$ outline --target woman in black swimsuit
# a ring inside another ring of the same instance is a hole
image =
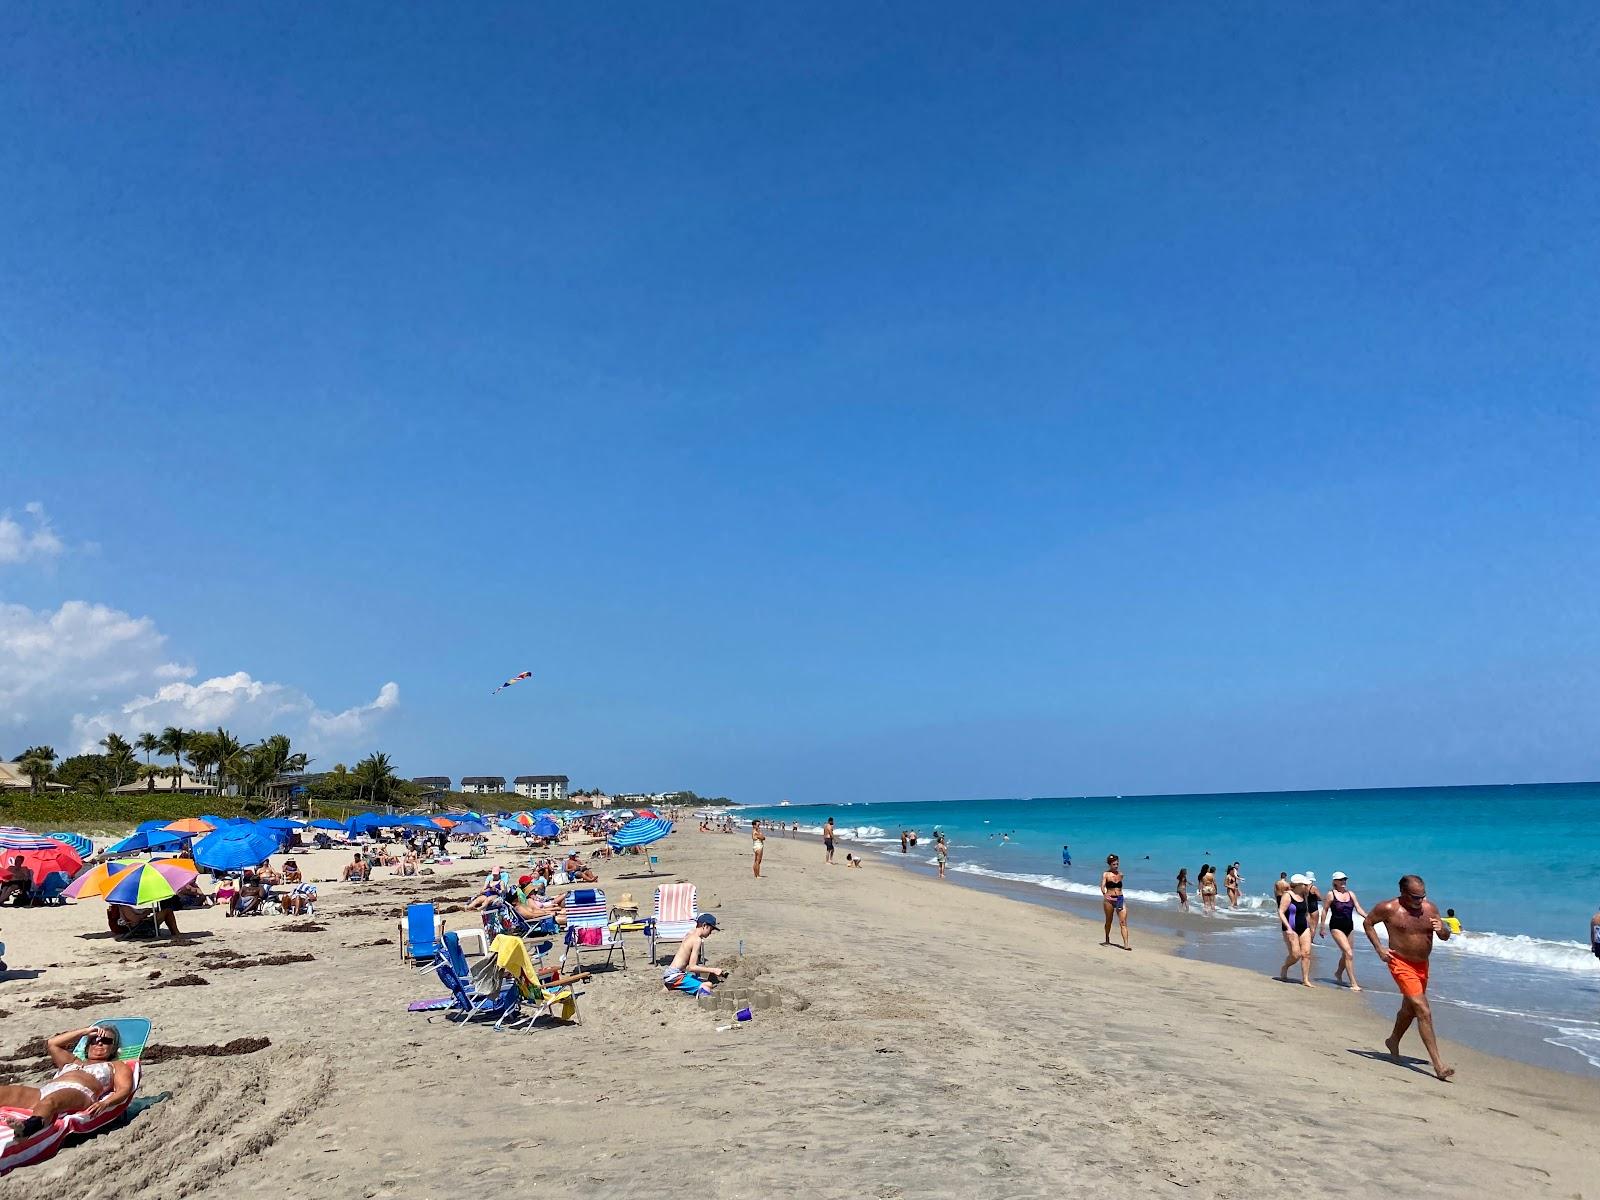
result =
[[[1308,899],[1309,882],[1304,875],[1296,874],[1291,877],[1289,890],[1284,893],[1279,903],[1280,925],[1288,953],[1277,977],[1282,981],[1288,982],[1287,972],[1292,965],[1299,961],[1303,986],[1314,987],[1310,979],[1311,935],[1313,923],[1312,908]]]
[[[1118,857],[1114,854],[1107,857],[1107,867],[1102,876],[1101,886],[1105,919],[1103,945],[1111,945],[1111,929],[1114,914],[1119,921],[1123,949],[1130,950],[1127,913],[1123,887],[1123,878]]]
[[[1351,991],[1362,991],[1355,977],[1353,947],[1351,941],[1355,918],[1365,919],[1366,914],[1353,892],[1349,890],[1347,875],[1342,872],[1334,872],[1331,887],[1321,918],[1319,936],[1323,936],[1330,928],[1342,955],[1340,964],[1335,972],[1335,981],[1342,981],[1347,972]]]

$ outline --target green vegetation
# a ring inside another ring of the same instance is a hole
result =
[[[166,793],[101,796],[72,792],[50,792],[37,796],[26,792],[0,793],[0,825],[18,826],[38,832],[61,830],[108,831],[123,829],[151,819],[171,820],[196,815],[200,807],[221,816],[251,815],[237,797],[203,797]]]

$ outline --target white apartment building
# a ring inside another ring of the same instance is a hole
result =
[[[551,803],[566,800],[570,778],[564,775],[523,775],[515,778],[513,782],[514,791],[519,795],[538,802]]]

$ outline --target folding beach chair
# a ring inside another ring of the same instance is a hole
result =
[[[437,961],[441,954],[441,938],[443,934],[443,920],[438,916],[432,903],[412,903],[407,906],[405,918],[400,924],[402,961],[418,969],[424,969]]]
[[[31,895],[30,902],[35,905],[65,905],[65,900],[62,894],[71,881],[71,876],[64,872],[54,871],[43,876]]]
[[[526,946],[518,939],[503,935],[492,945],[490,962],[497,964],[503,977],[509,979],[517,987],[521,1009],[528,1019],[527,1028],[531,1028],[540,1016],[549,1016],[558,1021],[582,1023],[577,1011],[577,994],[571,985],[591,978],[589,972],[579,972],[569,976],[544,977],[546,973],[537,967]],[[551,943],[545,943],[542,949],[548,949]]]
[[[438,977],[450,990],[455,1003],[452,1010],[460,1013],[459,1021],[463,1025],[493,1016],[496,1028],[500,1028],[509,1020],[514,1020],[520,1011],[520,992],[516,981],[507,978],[493,955],[487,956],[470,967],[453,931],[444,934],[443,952],[436,964]]]
[[[660,886],[655,891],[655,914],[647,924],[651,962],[657,962],[658,946],[680,944],[695,927],[697,895],[695,885],[687,883]]]
[[[604,892],[597,888],[582,888],[569,893],[565,910],[566,920],[565,943],[569,951],[575,953],[579,969],[583,966],[585,955],[604,954],[608,966],[613,954],[620,954],[622,968],[626,968],[625,948],[621,935],[613,929]]]
[[[94,1025],[115,1027],[120,1035],[119,1059],[130,1061],[132,1065],[134,1088],[127,1101],[90,1117],[81,1112],[64,1115],[28,1138],[17,1139],[9,1127],[0,1123],[0,1177],[19,1166],[41,1162],[53,1156],[66,1142],[95,1132],[124,1119],[138,1090],[141,1072],[139,1059],[148,1042],[151,1026],[148,1020],[141,1018],[111,1018],[94,1021]],[[26,1117],[26,1110],[0,1107],[0,1115]],[[85,1042],[81,1038],[73,1053],[78,1057],[87,1058]]]

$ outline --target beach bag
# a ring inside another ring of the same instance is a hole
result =
[[[603,942],[603,930],[598,927],[586,927],[578,929],[578,946],[600,946]]]

